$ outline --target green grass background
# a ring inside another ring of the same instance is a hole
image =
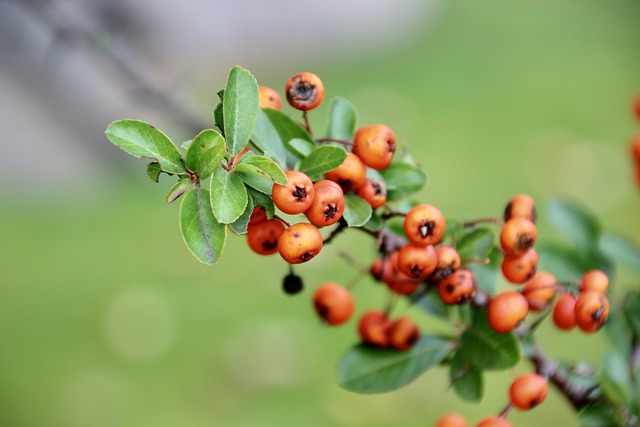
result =
[[[447,387],[447,370],[436,368],[399,392],[365,397],[341,390],[334,382],[334,367],[341,354],[356,341],[355,320],[336,330],[321,326],[311,311],[310,294],[323,281],[349,282],[358,273],[338,256],[339,250],[347,251],[367,265],[373,254],[373,242],[347,232],[313,261],[299,268],[307,289],[293,298],[280,292],[280,280],[288,269],[278,256],[263,258],[249,252],[243,238],[229,236],[223,259],[213,270],[192,259],[181,239],[177,223],[178,206],[163,205],[170,179],[156,185],[146,180],[144,163],[121,154],[118,161],[125,170],[103,178],[104,183],[74,194],[54,193],[45,198],[15,197],[2,200],[1,220],[0,349],[0,426],[222,426],[245,427],[272,426],[430,426],[442,412],[456,409],[475,421],[502,408],[506,402],[508,384],[515,374],[531,369],[526,363],[510,371],[485,375],[486,395],[481,405],[461,402]],[[639,1],[557,1],[517,2],[484,0],[443,2],[436,23],[391,51],[372,48],[351,56],[302,57],[285,63],[248,65],[262,83],[279,89],[291,73],[312,70],[324,80],[328,98],[342,94],[357,106],[360,124],[387,123],[429,173],[429,185],[418,195],[421,201],[438,205],[446,215],[467,218],[498,214],[512,194],[531,193],[541,208],[540,240],[554,238],[544,219],[544,202],[555,196],[569,197],[596,213],[607,230],[622,232],[640,243],[640,194],[634,184],[627,144],[631,135],[640,130],[630,114],[631,99],[640,92],[640,5]],[[563,334],[545,325],[539,339],[552,356],[569,359],[581,357],[598,365],[607,342],[603,335]],[[514,412],[511,418],[516,426],[576,425],[574,412],[554,390],[543,405],[530,413]],[[386,301],[383,291],[367,278],[356,287],[357,313]],[[638,277],[617,269],[616,291],[639,286]],[[317,134],[326,128],[327,102],[310,116]],[[417,317],[426,331],[444,327],[402,305],[396,311]],[[109,144],[101,135],[95,136],[99,144]]]

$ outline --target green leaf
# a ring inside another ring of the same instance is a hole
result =
[[[335,146],[320,146],[315,148],[308,156],[301,161],[299,170],[311,177],[318,176],[334,169],[341,165],[347,157],[347,153],[343,148]]]
[[[254,207],[261,206],[265,208],[267,217],[269,219],[273,218],[275,214],[275,206],[271,197],[271,192],[267,195],[252,188],[247,188],[249,195],[253,201]]]
[[[448,317],[449,307],[442,301],[437,292],[429,292],[425,294],[421,292],[417,292],[410,296],[411,302],[412,304],[437,317],[445,319]]]
[[[307,156],[312,152],[315,147],[315,144],[304,139],[298,138],[294,138],[285,143],[290,152],[294,154],[296,157],[303,158]]]
[[[330,138],[351,141],[355,132],[356,122],[356,114],[354,106],[349,101],[342,97],[334,97],[330,105],[329,122],[329,126],[327,134],[328,138]]]
[[[247,233],[249,221],[254,208],[254,202],[253,197],[249,194],[247,206],[245,210],[242,214],[237,220],[230,224],[229,223],[229,228],[237,235],[243,235]]]
[[[497,284],[500,273],[499,272],[500,266],[503,258],[503,254],[499,248],[494,247],[488,256],[489,260],[489,264],[482,264],[474,263],[467,266],[471,271],[475,277],[480,288],[486,291],[491,295],[495,295],[495,288]]]
[[[186,152],[189,148],[193,142],[193,140],[189,140],[184,142],[180,145],[180,148]]]
[[[248,71],[239,66],[235,66],[230,71],[225,88],[223,101],[224,131],[227,143],[227,149],[231,155],[235,155],[241,151],[247,144],[252,134],[258,116],[259,104],[258,84],[253,75]]]
[[[217,263],[222,253],[226,238],[226,226],[217,222],[212,213],[210,202],[209,192],[204,189],[197,188],[186,193],[183,198],[180,208],[180,227],[183,239],[185,243],[193,255],[200,261],[208,265],[213,266]]]
[[[482,371],[471,364],[462,352],[457,351],[451,361],[450,374],[450,380],[453,388],[457,395],[463,400],[471,402],[477,402],[481,400],[483,395],[484,382]]]
[[[615,408],[605,403],[594,403],[583,408],[578,414],[577,420],[580,427],[618,427],[621,425],[617,419]]]
[[[485,309],[476,311],[474,320],[470,327],[464,332],[461,338],[461,345],[458,351],[463,352],[471,363],[478,368],[484,370],[502,370],[510,368],[516,365],[520,359],[520,349],[518,341],[513,332],[506,333],[502,334],[494,331],[490,326],[487,319],[487,313]]]
[[[271,195],[274,182],[268,174],[255,166],[250,164],[238,164],[235,169],[235,172],[245,184],[267,195]]]
[[[245,209],[248,202],[248,195],[243,181],[239,175],[227,171],[221,168],[217,168],[213,174],[211,182],[211,188],[210,195],[213,214],[220,223],[227,224],[231,223],[238,219]]]
[[[364,226],[366,228],[373,231],[377,231],[381,229],[383,227],[384,223],[380,215],[375,213],[376,212],[372,212],[372,215]]]
[[[298,138],[314,143],[314,141],[310,134],[306,130],[301,123],[297,122],[281,111],[268,108],[262,109],[268,117],[280,136],[281,140],[285,144],[292,139]]]
[[[495,235],[491,229],[483,227],[478,227],[462,235],[456,242],[456,249],[462,260],[482,260],[488,257],[492,250],[494,249]]]
[[[278,131],[266,113],[261,109],[259,109],[255,126],[251,138],[253,142],[263,153],[267,154],[267,153],[275,159],[281,167],[285,167],[287,163],[287,153],[283,142]]]
[[[105,133],[108,139],[117,146],[135,157],[142,158],[149,158],[157,161],[160,165],[163,171],[175,174],[184,173],[184,168],[180,153],[177,148],[165,134],[148,123],[137,120],[126,119],[117,121],[110,124]]]
[[[171,188],[166,197],[166,203],[169,204],[173,202],[187,191],[193,188],[196,185],[187,177],[181,179]]]
[[[240,162],[242,164],[246,164],[255,166],[258,169],[263,172],[268,176],[275,182],[284,186],[287,182],[287,178],[285,172],[271,159],[263,156],[255,155],[248,157],[243,157]]]
[[[423,188],[427,181],[426,173],[421,169],[415,166],[404,163],[392,163],[385,169],[380,171],[387,185],[387,201],[394,201],[415,193]]]
[[[423,335],[409,351],[401,351],[390,349],[378,349],[361,344],[354,347],[343,356],[337,368],[337,381],[340,386],[350,391],[365,394],[383,393],[395,390],[411,382],[430,368],[437,365],[445,359],[453,347],[452,343],[437,336]]]
[[[573,250],[559,245],[541,243],[536,245],[536,249],[539,255],[539,262],[538,271],[548,271],[556,277],[565,280],[580,280],[584,271],[588,269]]]
[[[162,169],[159,163],[155,162],[152,162],[147,165],[147,174],[148,176],[153,182],[158,183],[160,174],[162,171]]]
[[[608,233],[601,236],[598,244],[600,251],[612,261],[618,262],[628,267],[637,272],[640,272],[640,248],[632,241],[623,236]]]
[[[621,407],[627,403],[631,386],[630,378],[631,374],[629,367],[629,363],[624,354],[613,350],[605,353],[603,368],[600,373],[600,378],[603,390],[609,399]]]
[[[636,337],[640,337],[640,293],[632,293],[627,296],[624,305],[624,311],[627,320],[633,331],[633,333]]]
[[[370,219],[372,212],[372,208],[364,199],[354,194],[347,194],[344,196],[345,202],[345,206],[343,216],[349,227],[360,227],[366,224]]]
[[[627,321],[627,315],[625,307],[621,307],[621,310],[612,310],[610,312],[604,329],[610,342],[615,349],[628,357],[630,356],[632,340],[633,336],[630,324]]]
[[[225,154],[225,142],[223,137],[216,131],[211,129],[204,130],[195,137],[186,154],[185,164],[188,169],[198,174],[200,181],[208,178],[219,165]]]
[[[556,199],[551,201],[548,206],[547,213],[549,219],[556,230],[575,244],[577,250],[590,250],[596,248],[601,228],[596,218],[576,204],[566,201]]]

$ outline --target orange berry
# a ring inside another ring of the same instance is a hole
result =
[[[302,72],[291,77],[287,82],[285,86],[285,93],[288,103],[294,108],[303,111],[312,110],[320,105],[324,98],[325,91],[323,83],[317,75],[309,72]]]
[[[409,295],[415,292],[420,285],[419,281],[413,279],[399,270],[398,265],[399,255],[399,251],[395,251],[389,255],[391,256],[385,258],[381,265],[381,279],[392,292],[403,295]]]
[[[389,332],[392,322],[385,313],[375,310],[369,310],[361,316],[358,326],[358,331],[363,343],[381,347],[387,347],[389,344]]]
[[[278,251],[283,259],[290,264],[297,264],[306,262],[312,259],[321,251],[323,244],[323,239],[321,234],[317,228],[313,225],[308,223],[298,223],[284,230],[278,242]]]
[[[252,211],[248,225],[250,227],[265,221],[267,219],[266,210],[263,206],[256,206]]]
[[[313,298],[313,303],[315,310],[320,317],[331,326],[336,326],[347,322],[353,314],[355,307],[355,302],[353,297],[349,291],[336,283],[328,282],[318,287],[314,293]]]
[[[295,171],[291,170],[286,172],[287,181],[286,185],[274,184],[272,190],[272,196],[274,203],[282,212],[293,215],[302,213],[310,207],[314,199],[314,187],[312,182],[307,175],[299,171]]]
[[[507,419],[497,416],[491,416],[482,420],[478,423],[476,427],[514,427]]]
[[[476,279],[470,271],[465,269],[460,269],[455,272],[449,277],[441,281],[438,285],[438,292],[441,299],[445,304],[461,304],[469,300],[473,295],[477,287]]]
[[[523,218],[513,218],[506,222],[503,227],[500,234],[500,240],[501,246],[506,255],[519,255],[532,248],[537,238],[537,230],[534,224],[530,220]]]
[[[451,246],[441,244],[434,247],[438,258],[438,264],[435,270],[431,275],[430,280],[437,282],[451,276],[461,265],[461,260],[459,255],[455,249]]]
[[[537,270],[538,260],[539,258],[536,250],[532,248],[518,256],[513,256],[505,255],[502,262],[501,267],[504,277],[510,282],[514,284],[521,284],[534,277]]]
[[[357,195],[364,199],[373,209],[375,209],[383,205],[386,201],[387,195],[386,188],[383,182],[377,179],[373,178],[367,178],[363,185],[357,189]]]
[[[575,306],[575,314],[578,327],[583,331],[588,333],[592,333],[600,329],[606,323],[609,313],[609,303],[607,297],[595,291],[585,291],[577,298]]]
[[[413,320],[408,317],[404,316],[393,322],[389,330],[390,345],[396,349],[404,351],[408,350],[416,343],[420,336],[420,332],[418,327]]]
[[[396,138],[392,130],[387,126],[383,124],[377,124],[359,127],[354,136],[354,140],[353,153],[359,157],[365,165],[377,170],[385,169],[391,163],[396,147]]]
[[[534,277],[525,283],[522,293],[527,300],[531,311],[540,311],[544,309],[555,295],[557,281],[555,277],[549,273],[545,272],[537,272]]]
[[[423,279],[430,275],[435,270],[438,265],[438,256],[433,246],[419,246],[411,243],[407,243],[398,251],[398,268],[401,272],[414,279]]]
[[[278,110],[281,110],[282,106],[282,101],[280,95],[273,89],[269,87],[265,86],[259,86],[259,108],[270,108]]]
[[[284,223],[276,219],[272,219],[270,220],[264,220],[258,224],[250,225],[248,228],[246,236],[248,244],[253,251],[261,255],[270,255],[277,252],[279,239],[285,229]]]
[[[365,184],[366,180],[366,168],[361,159],[349,151],[346,158],[340,166],[326,173],[326,178],[339,184],[343,191],[344,192],[355,191]]]
[[[583,275],[580,285],[580,292],[594,291],[601,294],[601,295],[605,295],[609,284],[609,279],[607,275],[603,272],[599,270],[590,270]]]
[[[636,119],[639,121],[640,121],[640,95],[637,95],[634,100],[633,103],[632,109]]]
[[[577,298],[570,292],[565,292],[560,295],[555,304],[552,317],[554,325],[560,329],[566,331],[573,329],[577,324],[575,311],[576,301]]]
[[[523,218],[535,223],[537,216],[534,200],[529,195],[523,194],[518,194],[512,198],[505,209],[504,216],[505,223],[506,222],[513,218]]]
[[[437,420],[435,427],[470,427],[470,425],[464,416],[456,413],[450,413],[442,416]]]
[[[425,204],[421,204],[414,207],[406,214],[403,226],[407,238],[413,243],[417,245],[424,246],[433,245],[439,242],[445,232],[446,224],[445,219],[441,212],[434,206]]]
[[[526,316],[528,313],[528,304],[526,298],[516,291],[506,291],[497,295],[489,302],[488,309],[488,320],[490,325],[496,332],[505,333],[515,329]]]
[[[345,202],[343,192],[339,185],[332,181],[328,180],[320,180],[313,185],[314,189],[314,199],[310,206],[304,213],[311,223],[318,226],[328,226],[340,220],[344,212]]]
[[[536,373],[529,373],[516,378],[511,384],[509,392],[511,403],[517,408],[521,410],[529,410],[543,402],[546,397],[548,389],[548,381],[542,376]]]
[[[633,137],[630,143],[630,151],[633,159],[636,164],[636,165],[640,165],[640,134],[638,134]]]

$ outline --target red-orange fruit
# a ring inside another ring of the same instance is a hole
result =
[[[408,239],[414,244],[423,246],[434,245],[439,242],[444,234],[446,226],[445,218],[439,209],[431,205],[425,204],[420,204],[409,210],[405,217],[403,225],[404,231]]]
[[[544,401],[548,391],[548,381],[542,376],[536,373],[530,373],[517,377],[512,383],[509,392],[511,403],[517,408],[521,410],[530,410]]]
[[[387,347],[389,344],[389,332],[392,322],[386,314],[380,311],[374,310],[369,310],[361,316],[358,326],[358,331],[363,343],[380,347]]]
[[[404,351],[408,350],[416,343],[420,336],[419,328],[411,318],[404,316],[393,322],[389,330],[390,345],[396,349]]]
[[[640,95],[637,95],[634,100],[632,108],[634,114],[636,119],[639,121],[640,121]]]
[[[328,180],[320,180],[313,185],[314,189],[314,198],[310,206],[304,213],[310,222],[318,226],[328,226],[340,220],[344,212],[345,202],[343,192],[339,185],[332,181]]]
[[[580,292],[594,291],[602,295],[606,294],[608,287],[609,283],[609,279],[607,275],[603,272],[599,270],[590,270],[583,275],[580,284]]]
[[[438,285],[438,292],[441,299],[445,304],[461,304],[471,299],[477,287],[476,279],[470,271],[465,269],[459,269],[449,277],[441,281]]]
[[[607,297],[595,291],[587,291],[582,293],[576,300],[575,311],[576,319],[578,327],[584,332],[591,333],[595,332],[601,328],[606,323],[610,309]]]
[[[566,331],[573,329],[577,325],[577,321],[575,311],[576,302],[577,298],[570,292],[563,292],[555,303],[552,318],[554,324],[560,329]]]
[[[274,184],[272,190],[272,196],[274,203],[282,212],[293,215],[305,212],[311,205],[314,199],[314,194],[315,190],[312,182],[307,175],[302,172],[290,170],[286,172],[287,180],[286,185]]]
[[[514,291],[505,291],[495,296],[489,303],[488,308],[488,321],[490,325],[496,332],[505,333],[515,329],[524,319],[528,313],[528,304],[526,299],[521,293]]]
[[[359,187],[357,191],[357,195],[364,199],[374,210],[386,203],[387,194],[386,187],[383,182],[377,179],[373,178],[367,178],[362,186]]]
[[[632,157],[634,161],[637,166],[640,166],[640,134],[638,134],[633,137],[630,143],[630,150]]]
[[[547,307],[547,306],[554,296],[556,291],[556,278],[550,273],[538,271],[534,277],[525,283],[522,293],[527,300],[531,311],[540,311]]]
[[[366,168],[358,156],[350,152],[340,166],[326,173],[326,178],[339,184],[343,191],[344,192],[355,191],[365,184],[366,180]]]
[[[266,210],[264,207],[260,206],[256,206],[252,211],[248,225],[250,227],[253,225],[255,225],[264,221],[267,219]]]
[[[451,276],[461,265],[461,259],[455,248],[451,246],[441,244],[434,247],[438,258],[438,264],[435,270],[432,274],[430,278],[431,281],[437,282]]]
[[[539,258],[536,250],[532,248],[518,256],[513,256],[505,255],[502,262],[501,267],[504,277],[510,282],[514,284],[521,284],[534,277],[536,272]]]
[[[387,126],[383,124],[377,124],[359,127],[354,136],[354,142],[353,153],[359,157],[365,165],[377,170],[385,169],[391,163],[396,147],[396,138],[392,130]]]
[[[507,419],[497,416],[491,416],[486,418],[485,418],[478,423],[475,427],[514,427]]]
[[[354,312],[355,306],[355,300],[349,291],[343,287],[333,282],[328,282],[318,287],[314,293],[313,298],[313,303],[316,313],[328,324],[332,326],[340,325],[348,321]]]
[[[537,238],[537,230],[533,222],[524,218],[513,218],[506,222],[503,227],[500,234],[500,240],[501,246],[506,255],[519,255],[532,248]]]
[[[282,101],[280,95],[273,89],[269,87],[265,86],[259,86],[259,108],[270,108],[278,110],[281,110],[282,106]]]
[[[285,86],[285,93],[288,103],[294,108],[303,111],[312,110],[320,105],[324,98],[325,91],[324,86],[320,78],[315,74],[308,72],[302,72],[291,77],[287,82]]]
[[[401,272],[414,279],[423,279],[427,277],[435,270],[438,265],[438,256],[433,246],[419,246],[411,243],[407,243],[398,251],[398,268]]]
[[[285,229],[284,223],[276,219],[272,219],[270,220],[264,220],[257,224],[249,226],[246,234],[247,242],[251,249],[255,252],[261,255],[270,255],[277,252],[279,239]]]
[[[505,209],[504,214],[504,219],[506,223],[513,218],[523,218],[535,223],[537,216],[534,200],[529,195],[523,194],[518,194],[511,199]]]
[[[469,423],[465,417],[459,414],[455,413],[449,413],[440,417],[436,422],[435,427],[470,427]]]
[[[399,270],[398,265],[399,255],[399,251],[394,251],[387,257],[383,258],[379,265],[379,271],[376,271],[380,276],[379,280],[383,281],[392,292],[403,295],[409,295],[415,292],[420,285],[420,281],[413,279]]]
[[[278,251],[283,259],[290,264],[297,264],[306,262],[312,259],[321,251],[323,244],[323,239],[321,234],[317,228],[313,225],[308,223],[298,223],[284,230],[278,241]]]

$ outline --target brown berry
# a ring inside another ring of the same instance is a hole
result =
[[[577,298],[570,292],[563,292],[555,303],[552,318],[554,324],[561,330],[568,331],[572,329],[577,325],[577,321],[575,311],[576,302]]]
[[[607,297],[595,291],[587,291],[582,293],[576,300],[575,309],[576,320],[578,326],[583,332],[592,333],[597,331],[606,323],[609,313],[609,303]]]
[[[407,238],[414,244],[424,246],[433,245],[438,243],[444,234],[446,226],[445,218],[437,208],[431,205],[425,204],[421,204],[414,207],[406,214],[403,226]]]
[[[311,110],[319,106],[323,100],[325,92],[323,84],[319,77],[312,73],[308,72],[302,72],[291,77],[287,82],[285,86],[285,93],[288,103],[294,108],[303,111]]]
[[[500,234],[500,243],[506,255],[519,255],[532,248],[537,238],[537,230],[534,224],[530,220],[523,218],[513,218],[505,223]]]
[[[326,173],[326,178],[339,184],[343,191],[344,192],[355,191],[365,184],[366,180],[366,167],[358,157],[354,154],[349,152],[346,158],[340,166]]]
[[[248,244],[253,251],[261,255],[270,255],[277,252],[279,239],[285,229],[284,223],[276,219],[272,219],[270,220],[265,220],[259,223],[253,225],[249,225],[246,236]]]
[[[318,287],[314,293],[313,298],[313,303],[316,313],[328,324],[332,326],[340,325],[348,321],[354,312],[355,304],[354,298],[348,290],[337,284],[332,282],[328,282]]]
[[[511,403],[517,408],[521,410],[530,410],[544,401],[546,397],[548,389],[548,381],[542,376],[536,373],[529,373],[516,378],[511,384],[509,392]]]
[[[304,213],[310,222],[318,226],[327,226],[333,224],[342,218],[344,212],[345,202],[343,192],[339,185],[332,181],[328,180],[320,180],[313,185],[314,191],[314,198],[310,206]]]
[[[396,349],[404,351],[408,350],[416,343],[420,336],[420,332],[418,327],[413,320],[408,317],[404,316],[393,322],[389,330],[390,345]]]
[[[555,294],[557,283],[556,278],[548,272],[537,272],[533,278],[526,282],[522,292],[527,300],[531,311],[540,311],[544,309],[553,298]]]
[[[275,205],[283,212],[292,215],[300,214],[307,210],[311,205],[314,199],[314,185],[308,176],[302,172],[290,170],[286,172],[287,181],[286,185],[274,184],[272,190],[272,197]]]
[[[528,313],[528,304],[526,299],[521,293],[514,291],[504,291],[496,296],[489,302],[488,309],[488,320],[490,325],[496,332],[505,333],[515,329],[524,319]]]
[[[269,87],[265,86],[259,86],[259,108],[270,108],[278,110],[281,110],[282,106],[282,101],[280,95],[273,89]]]
[[[470,427],[470,425],[464,416],[456,413],[449,413],[440,417],[436,422],[435,427]]]
[[[435,270],[438,265],[438,256],[433,246],[419,246],[411,243],[407,243],[398,251],[398,268],[401,272],[414,279],[423,279],[430,275]]]
[[[353,153],[359,157],[365,165],[377,170],[385,169],[392,161],[396,146],[396,138],[392,130],[387,126],[383,124],[376,124],[358,128],[354,136],[354,140]]]
[[[441,281],[438,285],[438,292],[441,299],[445,304],[461,304],[471,299],[477,287],[476,279],[470,271],[465,269],[459,269],[449,277]]]
[[[297,264],[306,262],[312,259],[321,251],[323,244],[323,239],[321,234],[317,228],[313,225],[308,223],[298,223],[284,230],[278,242],[278,251],[283,259],[290,264]]]
[[[375,310],[369,310],[361,316],[358,326],[358,331],[363,343],[380,347],[387,347],[389,344],[389,332],[392,322],[385,313]]]
[[[505,255],[501,265],[502,271],[505,278],[510,282],[514,284],[521,284],[534,277],[536,272],[539,258],[536,250],[532,248],[518,256],[513,256]]]
[[[601,295],[605,295],[607,291],[609,283],[609,279],[607,275],[603,272],[599,270],[590,270],[584,274],[580,283],[580,292],[594,291],[601,294]]]
[[[505,223],[506,222],[513,218],[523,218],[535,223],[537,216],[534,200],[529,195],[523,194],[518,194],[512,198],[505,209],[504,216]]]
[[[386,203],[387,193],[385,184],[379,180],[374,178],[367,178],[362,186],[358,188],[357,195],[364,199],[374,210]]]

